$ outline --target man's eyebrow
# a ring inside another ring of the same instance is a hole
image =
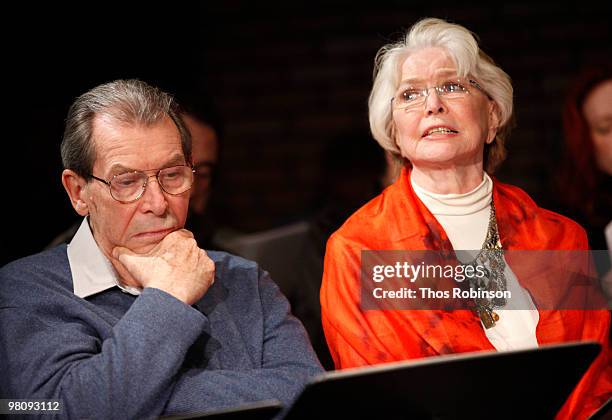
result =
[[[174,154],[162,167],[162,168],[180,165],[184,165],[187,164],[185,157],[181,154]]]
[[[111,176],[115,174],[119,174],[122,173],[135,171],[135,169],[127,167],[121,164],[115,164],[113,165],[112,165],[108,172]]]
[[[186,160],[182,154],[175,154],[169,159],[159,168],[145,168],[137,169],[128,167],[122,164],[115,164],[110,167],[109,173],[111,176],[114,175],[127,172],[140,171],[148,171],[157,170],[169,167],[181,165],[186,165]]]

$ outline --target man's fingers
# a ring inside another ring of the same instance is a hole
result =
[[[127,248],[118,246],[113,248],[112,253],[113,257],[117,259],[123,263],[125,261],[122,261],[122,257],[135,255],[136,254]]]
[[[186,229],[181,229],[174,232],[186,238],[194,238],[194,236],[192,232]]]

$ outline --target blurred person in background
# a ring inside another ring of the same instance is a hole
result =
[[[328,370],[333,370],[334,365],[326,343],[321,323],[321,307],[319,298],[326,244],[329,237],[357,209],[379,194],[385,188],[394,182],[398,175],[401,163],[394,156],[380,148],[371,137],[352,133],[343,135],[332,140],[325,151],[322,168],[320,194],[314,214],[307,219],[308,226],[295,262],[295,275],[279,285],[291,303],[292,311],[303,323],[308,332],[314,348],[323,366]]]
[[[186,228],[193,232],[197,242],[203,249],[220,249],[214,243],[214,238],[217,227],[214,205],[214,187],[218,178],[220,150],[220,140],[223,130],[221,121],[213,106],[205,100],[205,93],[179,92],[176,96],[178,101],[181,105],[181,114],[192,137],[192,155],[195,172],[195,178],[191,193]]]
[[[610,250],[610,239],[606,240],[606,231],[612,237],[612,61],[584,67],[572,81],[565,100],[562,114],[565,145],[563,160],[556,175],[557,199],[563,209],[586,228],[591,250]],[[609,254],[597,254],[597,268],[602,281],[603,288],[608,298],[612,300],[612,274]]]

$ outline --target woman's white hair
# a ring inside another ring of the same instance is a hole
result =
[[[395,94],[400,82],[402,64],[411,54],[428,47],[444,48],[455,64],[459,78],[469,76],[475,79],[496,104],[499,117],[499,125],[496,138],[491,144],[485,145],[484,168],[489,172],[493,172],[506,157],[505,142],[513,125],[513,90],[510,78],[489,56],[480,49],[475,35],[464,27],[435,18],[426,18],[417,22],[400,41],[383,46],[378,52],[375,59],[374,80],[369,99],[369,121],[373,136],[383,148],[398,156],[400,151],[395,140],[395,130],[391,103],[391,99]]]

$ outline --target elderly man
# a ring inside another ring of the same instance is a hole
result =
[[[85,219],[71,243],[17,261],[2,268],[0,275],[0,398],[59,399],[65,416],[73,418],[139,418],[216,409],[267,399],[289,402],[311,376],[321,371],[301,324],[289,314],[288,304],[268,276],[253,263],[224,253],[202,251],[184,226],[193,178],[190,136],[170,95],[137,80],[120,80],[94,88],[77,99],[69,111],[62,147],[64,169],[61,179],[76,212]]]

